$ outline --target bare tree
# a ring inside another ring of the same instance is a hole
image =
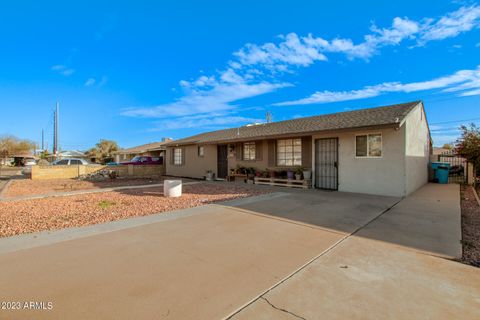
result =
[[[11,135],[0,136],[0,157],[5,164],[6,159],[16,154],[27,153],[32,152],[35,148],[35,143],[29,140],[21,139]]]

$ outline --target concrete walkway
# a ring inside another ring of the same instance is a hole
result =
[[[116,230],[91,227],[90,234],[68,239],[55,233],[44,236],[44,245],[33,247],[10,240],[10,249],[0,255],[0,301],[44,301],[53,303],[53,310],[0,311],[0,318],[17,319],[31,318],[108,319],[320,319],[419,319],[476,319],[480,317],[480,270],[438,256],[452,257],[458,254],[459,202],[458,186],[427,185],[406,200],[355,194],[322,192],[317,190],[280,192],[276,194],[231,201],[220,205],[210,205],[170,214],[170,219],[128,223]],[[408,237],[401,236],[402,232],[410,232]]]
[[[452,258],[461,256],[460,233],[459,185],[441,185],[429,184],[379,217],[292,276],[279,284],[230,317],[236,319],[409,319],[480,319],[480,273],[479,269],[441,258],[436,256]]]

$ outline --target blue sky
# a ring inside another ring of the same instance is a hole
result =
[[[480,4],[470,1],[329,1],[278,1],[222,1],[175,1],[160,3],[152,1],[118,2],[79,2],[74,5],[66,2],[44,1],[3,2],[0,6],[0,38],[2,42],[0,53],[0,134],[11,134],[39,142],[43,128],[50,149],[52,142],[52,112],[56,101],[60,101],[60,144],[62,149],[88,149],[101,138],[117,140],[123,148],[158,140],[164,137],[179,138],[205,131],[237,126],[264,120],[268,110],[275,121],[421,99],[425,104],[435,145],[455,140],[459,124],[480,121]]]

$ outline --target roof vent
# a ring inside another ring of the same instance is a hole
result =
[[[395,123],[399,123],[399,118],[397,116],[395,119]]]

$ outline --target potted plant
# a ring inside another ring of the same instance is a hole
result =
[[[288,170],[287,173],[287,179],[289,180],[293,180],[294,178],[294,172],[292,170]]]
[[[266,168],[262,173],[262,177],[264,178],[268,178],[269,176],[269,172]]]
[[[251,167],[249,168],[247,168],[246,171],[247,175],[247,179],[252,180],[253,180],[253,179],[255,175],[255,170],[256,172],[255,168]]]
[[[311,177],[312,173],[310,169],[304,169],[303,172],[303,178],[306,180],[311,179]]]
[[[302,167],[297,167],[295,173],[295,179],[297,180],[301,180],[303,171],[304,171]]]
[[[207,170],[206,173],[206,180],[208,181],[212,181],[213,179],[213,170]]]
[[[272,169],[269,169],[268,174],[269,172],[269,177],[271,178],[275,178],[276,176],[276,171]]]

